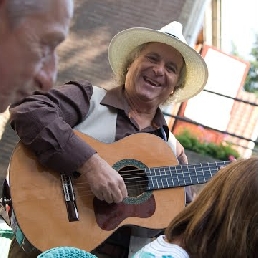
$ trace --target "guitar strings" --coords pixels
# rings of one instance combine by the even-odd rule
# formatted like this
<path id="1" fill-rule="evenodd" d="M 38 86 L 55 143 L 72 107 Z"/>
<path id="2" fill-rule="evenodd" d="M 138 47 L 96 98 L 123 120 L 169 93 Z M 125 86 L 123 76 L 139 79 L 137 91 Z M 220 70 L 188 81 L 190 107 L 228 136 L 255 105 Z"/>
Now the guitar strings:
<path id="1" fill-rule="evenodd" d="M 212 168 L 212 170 L 209 166 L 209 169 L 205 169 L 205 167 L 202 167 L 202 171 L 196 171 L 196 169 L 191 168 L 187 170 L 188 171 L 179 171 L 176 169 L 172 170 L 169 168 L 165 167 L 163 168 L 167 170 L 159 171 L 155 171 L 155 167 L 153 167 L 149 169 L 134 169 L 122 171 L 122 170 L 117 172 L 120 173 L 123 175 L 127 176 L 131 176 L 133 174 L 130 172 L 140 172 L 140 174 L 145 175 L 147 174 L 148 177 L 154 177 L 158 175 L 164 176 L 168 175 L 172 175 L 172 173 L 181 174 L 192 174 L 203 173 L 212 172 L 210 173 L 216 172 L 220 169 L 218 168 Z M 162 167 L 157 167 L 158 170 L 161 170 Z M 147 173 L 153 173 L 156 175 L 150 175 Z M 191 169 L 191 172 L 190 170 Z"/>
<path id="2" fill-rule="evenodd" d="M 124 179 L 129 180 L 140 179 L 140 181 L 136 181 L 142 183 L 149 182 L 149 180 L 148 178 L 152 179 L 157 177 L 157 175 L 149 175 L 145 176 L 147 175 L 145 173 L 141 173 L 141 175 L 146 178 L 144 178 L 137 176 L 133 175 L 130 173 L 127 172 L 136 171 L 140 171 L 138 170 L 128 170 L 130 171 L 126 171 L 126 173 L 122 172 L 122 176 L 130 176 Z M 196 172 L 196 173 L 187 171 L 188 172 L 184 172 L 185 175 L 191 174 L 195 174 L 191 176 L 193 177 L 198 175 L 196 174 L 198 173 L 201 174 L 207 173 L 209 172 L 211 174 L 218 171 L 217 169 L 210 169 L 208 170 L 203 170 L 203 172 Z M 174 177 L 171 173 L 167 173 L 163 172 L 163 173 L 158 175 L 159 176 L 164 176 L 162 177 L 171 176 L 169 179 L 178 179 L 178 175 L 175 174 Z M 76 183 L 76 178 L 74 181 L 77 185 L 82 184 L 84 184 L 84 182 L 80 182 Z M 85 182 L 86 184 L 88 183 L 86 182 Z"/>
<path id="3" fill-rule="evenodd" d="M 222 161 L 220 165 L 212 165 L 212 167 L 209 163 L 201 164 L 192 164 L 194 165 L 184 164 L 172 166 L 162 166 L 147 168 L 140 169 L 138 168 L 127 170 L 124 171 L 129 172 L 140 171 L 153 170 L 159 170 L 163 169 L 171 171 L 179 172 L 179 170 L 181 170 L 185 167 L 186 170 L 193 169 L 199 169 L 201 168 L 202 170 L 207 168 L 212 169 L 219 170 L 221 166 L 226 165 L 227 161 Z M 182 173 L 189 172 L 187 171 L 182 171 Z M 214 167 L 216 168 L 213 168 Z"/>
<path id="4" fill-rule="evenodd" d="M 188 174 L 186 175 L 192 174 L 192 178 L 197 175 L 197 173 L 201 174 L 217 172 L 219 168 L 213 168 L 212 170 L 210 166 L 205 166 L 201 167 L 203 172 L 198 172 L 196 170 L 192 171 L 186 171 L 182 173 L 178 173 L 178 170 L 173 169 L 175 173 L 174 174 L 169 167 L 165 166 L 164 168 L 169 168 L 165 171 L 159 172 L 158 175 L 164 178 L 159 181 L 155 180 L 154 183 L 152 180 L 156 178 L 157 176 L 155 169 L 155 167 L 144 169 L 135 169 L 120 171 L 121 175 L 125 177 L 127 176 L 127 178 L 124 178 L 125 183 L 127 184 L 126 187 L 128 191 L 133 190 L 137 191 L 137 189 L 143 192 L 148 191 L 149 183 L 151 187 L 157 186 L 163 189 L 170 188 L 169 183 L 174 183 L 174 181 L 183 180 L 183 178 L 179 178 L 176 176 L 183 174 Z M 90 185 L 87 181 L 83 182 L 77 182 L 76 183 L 77 179 L 73 179 L 73 185 L 72 183 L 74 189 L 78 190 L 80 196 L 85 196 L 94 195 L 91 190 Z M 153 175 L 146 175 L 145 173 L 147 169 L 150 172 L 150 170 L 154 170 Z M 137 171 L 140 173 L 137 176 L 131 173 Z M 189 185 L 200 184 L 197 180 L 197 183 L 186 184 Z M 206 180 L 206 181 L 200 183 L 207 183 L 207 180 L 205 178 L 201 178 Z M 166 180 L 166 176 L 170 176 L 170 178 Z M 157 167 L 158 171 L 159 171 L 161 167 Z M 177 165 L 181 167 L 185 165 Z M 182 186 L 187 186 L 185 184 Z M 62 187 L 62 182 L 61 185 Z M 179 187 L 181 186 L 176 186 Z"/>
<path id="5" fill-rule="evenodd" d="M 87 182 L 79 182 L 72 185 L 75 190 L 75 196 L 79 195 L 81 197 L 85 197 L 94 195 L 90 188 L 90 184 Z M 148 182 L 148 180 L 142 180 L 137 182 L 139 182 L 140 183 L 134 182 L 134 184 L 127 185 L 127 190 L 132 190 L 136 191 L 138 190 L 142 191 L 137 195 L 140 195 L 145 192 L 150 190 L 146 189 L 147 185 L 143 182 Z M 173 187 L 162 187 L 160 186 L 161 189 L 166 189 L 170 188 L 171 189 Z M 181 186 L 177 186 L 177 188 L 180 187 L 187 186 L 185 185 Z M 88 189 L 84 187 L 88 185 L 89 187 Z M 195 185 L 193 184 L 187 184 L 190 185 Z M 201 183 L 205 183 L 207 182 L 203 182 Z M 177 179 L 179 178 L 174 178 Z M 158 183 L 157 185 L 159 185 Z"/>
<path id="6" fill-rule="evenodd" d="M 150 181 L 145 179 L 143 180 L 137 181 L 132 183 L 128 183 L 130 184 L 126 186 L 127 190 L 137 190 L 136 187 L 139 190 L 143 190 L 142 193 L 149 190 L 145 188 L 148 187 L 145 183 Z M 79 182 L 74 184 L 75 188 L 75 189 L 79 190 L 80 196 L 84 196 L 93 195 L 92 191 L 89 189 L 85 189 L 85 186 L 90 185 L 88 182 Z M 172 188 L 168 186 L 167 187 L 161 186 L 156 181 L 156 185 L 163 189 Z M 177 177 L 170 179 L 171 183 L 173 180 L 178 180 L 178 178 Z M 205 180 L 207 181 L 201 182 L 201 183 L 205 183 L 209 180 Z M 189 185 L 194 185 L 194 183 L 190 183 L 192 184 L 186 184 Z M 178 187 L 182 187 L 187 185 L 182 185 L 184 186 L 176 186 Z M 153 184 L 152 184 L 153 186 L 155 185 Z M 167 183 L 169 182 L 164 182 Z M 198 183 L 200 184 L 200 182 Z"/>
<path id="7" fill-rule="evenodd" d="M 137 176 L 133 175 L 129 173 L 122 173 L 123 176 L 131 176 L 123 179 L 128 180 L 132 180 L 139 179 L 139 181 L 134 182 L 137 183 L 141 183 L 141 184 L 145 183 L 150 182 L 149 178 L 150 179 L 156 178 L 157 176 L 158 175 L 149 175 L 145 176 L 145 173 L 142 173 L 143 177 L 147 177 L 148 178 L 144 178 Z M 172 174 L 168 174 L 164 173 L 164 174 L 158 176 L 164 176 L 162 177 L 170 176 L 169 180 L 175 180 L 184 179 L 182 178 L 178 178 L 178 175 L 174 175 L 174 177 Z M 212 173 L 218 171 L 215 169 L 213 170 L 203 170 L 203 172 L 198 172 L 202 174 L 209 172 L 210 172 L 211 175 Z M 87 182 L 79 182 L 77 183 L 75 178 L 74 182 L 77 185 L 86 184 L 90 184 Z M 185 172 L 185 174 L 193 174 L 193 172 Z M 197 176 L 196 172 L 192 177 Z M 166 178 L 165 179 L 166 181 Z"/>
<path id="8" fill-rule="evenodd" d="M 181 172 L 182 174 L 191 172 L 188 170 L 192 169 L 190 170 L 194 169 L 196 173 L 197 172 L 199 172 L 195 170 L 201 168 L 203 172 L 207 172 L 206 168 L 208 168 L 208 171 L 214 170 L 217 171 L 219 170 L 221 166 L 226 165 L 227 162 L 228 164 L 228 161 L 223 161 L 219 162 L 214 162 L 217 164 L 211 166 L 212 163 L 208 163 L 192 164 L 180 164 L 173 166 L 161 166 L 157 167 L 145 168 L 141 169 L 137 168 L 123 171 L 121 170 L 122 173 L 126 175 L 125 171 L 126 172 L 132 172 L 141 171 L 145 172 L 148 171 L 150 172 L 154 170 L 155 173 L 157 169 L 159 171 L 163 169 L 164 171 L 163 171 L 159 173 L 164 173 L 168 171 L 168 172 L 173 173 L 173 172 L 177 173 Z M 185 171 L 180 171 L 185 167 Z M 215 168 L 212 167 L 216 166 L 215 167 Z M 221 163 L 220 165 L 218 164 Z"/>

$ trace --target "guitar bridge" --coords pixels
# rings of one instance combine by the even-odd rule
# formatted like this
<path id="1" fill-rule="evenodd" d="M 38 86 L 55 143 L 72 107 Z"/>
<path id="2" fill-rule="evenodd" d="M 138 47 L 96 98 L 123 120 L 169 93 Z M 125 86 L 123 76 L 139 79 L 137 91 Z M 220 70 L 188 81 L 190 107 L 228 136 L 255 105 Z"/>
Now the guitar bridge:
<path id="1" fill-rule="evenodd" d="M 69 222 L 77 221 L 79 220 L 79 216 L 75 198 L 74 190 L 73 187 L 71 177 L 68 176 L 64 174 L 61 174 L 61 181 L 63 189 L 64 197 L 65 202 L 68 215 L 68 218 Z"/>

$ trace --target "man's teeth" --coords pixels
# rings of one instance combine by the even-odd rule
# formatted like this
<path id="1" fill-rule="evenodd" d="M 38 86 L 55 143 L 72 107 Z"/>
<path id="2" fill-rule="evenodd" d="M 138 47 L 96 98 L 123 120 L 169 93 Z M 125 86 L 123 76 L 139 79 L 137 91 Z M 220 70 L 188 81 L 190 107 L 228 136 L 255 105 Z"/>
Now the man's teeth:
<path id="1" fill-rule="evenodd" d="M 148 79 L 149 78 L 144 77 L 145 81 L 152 85 L 153 86 L 159 86 L 159 84 L 154 82 L 153 81 Z"/>

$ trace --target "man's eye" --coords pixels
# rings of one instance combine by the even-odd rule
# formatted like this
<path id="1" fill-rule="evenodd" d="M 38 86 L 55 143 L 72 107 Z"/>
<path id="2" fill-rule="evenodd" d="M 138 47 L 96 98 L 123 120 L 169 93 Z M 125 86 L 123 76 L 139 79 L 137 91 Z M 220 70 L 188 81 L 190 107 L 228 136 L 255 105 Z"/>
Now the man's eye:
<path id="1" fill-rule="evenodd" d="M 176 73 L 176 71 L 175 67 L 171 66 L 167 66 L 167 68 L 166 68 L 169 73 L 173 73 L 171 72 Z"/>
<path id="2" fill-rule="evenodd" d="M 147 56 L 148 59 L 152 62 L 157 62 L 158 58 L 157 60 L 157 57 L 153 56 Z"/>

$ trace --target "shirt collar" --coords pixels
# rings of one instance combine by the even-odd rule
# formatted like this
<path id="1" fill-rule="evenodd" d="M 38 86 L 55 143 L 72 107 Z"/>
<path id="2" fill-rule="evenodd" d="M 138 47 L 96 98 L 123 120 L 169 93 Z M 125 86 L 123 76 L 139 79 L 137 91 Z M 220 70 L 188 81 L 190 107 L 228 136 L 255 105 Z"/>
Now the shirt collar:
<path id="1" fill-rule="evenodd" d="M 107 91 L 107 93 L 104 97 L 101 102 L 102 105 L 110 106 L 124 111 L 127 116 L 129 117 L 129 114 L 130 108 L 124 96 L 124 86 L 117 86 L 119 87 L 111 88 L 113 89 Z M 153 124 L 158 128 L 163 127 L 167 128 L 167 124 L 160 108 L 158 108 L 156 112 L 155 116 L 153 120 Z"/>

